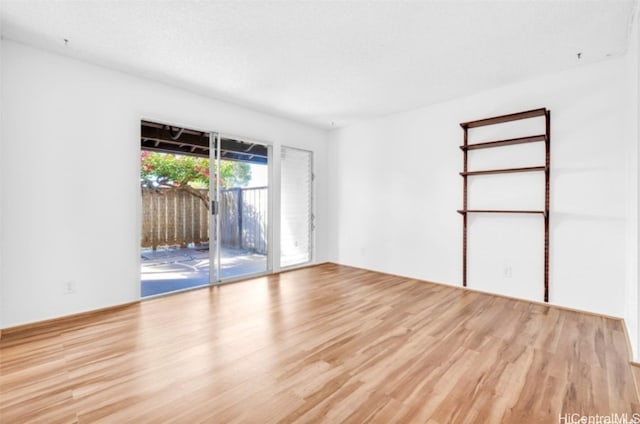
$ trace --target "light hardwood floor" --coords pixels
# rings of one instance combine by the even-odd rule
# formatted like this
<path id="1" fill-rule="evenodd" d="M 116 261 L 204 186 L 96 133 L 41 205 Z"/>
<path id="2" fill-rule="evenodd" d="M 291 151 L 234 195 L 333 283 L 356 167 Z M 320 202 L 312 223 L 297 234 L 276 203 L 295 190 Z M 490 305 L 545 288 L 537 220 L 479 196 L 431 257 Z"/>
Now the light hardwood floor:
<path id="1" fill-rule="evenodd" d="M 51 328 L 47 333 L 4 334 L 0 342 L 0 423 L 41 423 L 232 423 L 319 422 L 440 423 L 558 423 L 558 414 L 579 413 L 584 415 L 640 412 L 621 321 L 331 264 L 327 264 L 272 276 L 150 300 Z"/>

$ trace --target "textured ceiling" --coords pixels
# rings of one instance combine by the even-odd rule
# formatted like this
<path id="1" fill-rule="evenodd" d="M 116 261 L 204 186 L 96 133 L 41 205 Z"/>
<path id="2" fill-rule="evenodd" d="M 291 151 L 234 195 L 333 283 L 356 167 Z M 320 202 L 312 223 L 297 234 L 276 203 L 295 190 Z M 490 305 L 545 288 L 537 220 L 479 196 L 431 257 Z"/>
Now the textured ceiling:
<path id="1" fill-rule="evenodd" d="M 527 78 L 625 54 L 631 21 L 637 6 L 636 1 L 614 0 L 586 1 L 317 1 L 63 1 L 0 0 L 3 37 L 11 39 L 267 112 L 325 128 L 347 125 L 360 119 L 412 109 Z"/>

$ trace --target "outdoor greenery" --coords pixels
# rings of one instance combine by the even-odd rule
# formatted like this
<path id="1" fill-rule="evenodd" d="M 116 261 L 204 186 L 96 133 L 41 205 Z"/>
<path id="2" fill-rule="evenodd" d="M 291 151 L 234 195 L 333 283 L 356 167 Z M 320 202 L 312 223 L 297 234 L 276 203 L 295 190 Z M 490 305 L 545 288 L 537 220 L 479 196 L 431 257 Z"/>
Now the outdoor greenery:
<path id="1" fill-rule="evenodd" d="M 176 154 L 171 154 L 147 151 L 141 151 L 141 186 L 148 188 L 171 188 L 186 191 L 199 198 L 209 207 L 208 194 L 207 189 L 210 183 L 209 164 L 209 159 Z M 241 187 L 247 185 L 251 178 L 251 167 L 246 163 L 231 161 L 220 161 L 220 170 L 218 180 L 221 188 Z"/>

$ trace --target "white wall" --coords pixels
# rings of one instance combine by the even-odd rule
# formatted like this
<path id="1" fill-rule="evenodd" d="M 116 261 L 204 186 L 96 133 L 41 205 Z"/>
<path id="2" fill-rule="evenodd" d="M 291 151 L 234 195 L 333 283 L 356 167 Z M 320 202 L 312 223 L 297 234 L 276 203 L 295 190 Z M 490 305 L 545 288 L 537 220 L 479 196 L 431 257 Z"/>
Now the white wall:
<path id="1" fill-rule="evenodd" d="M 626 127 L 627 81 L 628 63 L 626 58 L 618 58 L 514 84 L 453 101 L 373 120 L 331 133 L 329 166 L 332 236 L 330 242 L 331 259 L 340 263 L 454 285 L 461 285 L 462 218 L 456 212 L 462 205 L 462 154 L 458 147 L 463 142 L 460 122 L 542 107 L 550 108 L 552 115 L 552 145 L 550 303 L 617 316 L 624 317 L 626 266 L 625 251 L 626 209 L 625 198 L 627 154 L 629 132 Z M 534 256 L 540 262 L 542 247 L 537 242 L 516 252 L 504 249 L 500 234 L 489 233 L 470 240 L 470 258 L 486 257 L 491 263 L 469 277 L 469 287 L 542 301 L 542 280 L 529 281 L 527 265 Z M 541 238 L 542 226 L 537 217 L 496 217 L 472 217 L 477 223 L 482 219 L 500 221 L 514 229 L 521 225 L 528 233 L 536 224 Z M 512 266 L 512 278 L 505 282 L 502 268 L 507 265 Z M 482 244 L 488 249 L 478 251 Z"/>
<path id="2" fill-rule="evenodd" d="M 636 76 L 635 80 L 636 82 L 636 97 L 635 108 L 631 107 L 631 113 L 633 113 L 636 121 L 635 145 L 636 151 L 635 157 L 636 161 L 635 176 L 636 174 L 636 186 L 640 192 L 640 173 L 638 169 L 640 149 L 640 48 L 640 6 L 636 12 L 634 26 L 632 34 L 631 55 L 634 59 L 632 71 L 634 69 Z M 640 220 L 639 207 L 640 194 L 636 190 L 635 207 L 635 234 L 639 243 L 635 245 L 636 250 L 631 252 L 636 255 L 633 259 L 635 275 L 631 286 L 635 288 L 635 297 L 634 295 L 636 316 L 637 320 L 635 324 L 636 331 L 631 336 L 634 353 L 634 358 L 636 362 L 640 362 L 640 290 L 638 286 L 640 285 L 640 249 L 638 248 L 640 243 L 640 238 L 638 221 Z M 634 294 L 634 290 L 631 290 L 631 294 Z M 631 312 L 634 312 L 632 307 Z"/>
<path id="3" fill-rule="evenodd" d="M 316 261 L 326 261 L 326 132 L 104 68 L 88 64 L 5 40 L 3 44 L 2 91 L 4 156 L 2 160 L 4 214 L 2 222 L 4 259 L 1 276 L 4 286 L 1 323 L 5 328 L 36 321 L 133 301 L 139 299 L 139 235 L 140 231 L 139 144 L 140 118 L 146 118 L 239 136 L 275 144 L 274 166 L 278 166 L 278 151 L 281 144 L 313 150 L 315 160 L 317 208 L 317 232 Z M 75 294 L 63 295 L 64 281 L 75 281 L 79 291 Z"/>
<path id="4" fill-rule="evenodd" d="M 630 341 L 633 351 L 633 356 L 637 361 L 640 351 L 638 347 L 638 324 L 639 320 L 638 301 L 638 268 L 639 264 L 638 257 L 638 190 L 640 186 L 637 181 L 640 176 L 638 172 L 638 149 L 640 120 L 638 119 L 640 95 L 639 88 L 640 71 L 639 64 L 640 60 L 638 22 L 636 15 L 629 38 L 630 42 L 627 55 L 628 67 L 627 83 L 628 87 L 628 94 L 627 115 L 629 136 L 628 141 L 626 198 L 627 202 L 627 229 L 626 233 L 627 241 L 626 247 L 627 273 L 625 292 L 624 317 Z"/>
<path id="5" fill-rule="evenodd" d="M 3 240 L 3 208 L 4 198 L 2 188 L 3 174 L 2 167 L 0 166 L 0 270 L 3 270 L 3 262 L 2 260 L 4 248 L 1 241 Z M 3 329 L 3 293 L 4 289 L 2 272 L 0 271 L 0 329 Z M 0 165 L 4 162 L 2 160 L 4 147 L 3 141 L 2 106 L 1 99 L 0 102 Z M 0 39 L 0 99 L 5 98 L 3 97 L 2 84 L 1 82 L 3 78 L 2 68 L 3 58 L 3 46 L 1 36 Z M 0 3 L 0 35 L 2 32 L 2 6 Z"/>

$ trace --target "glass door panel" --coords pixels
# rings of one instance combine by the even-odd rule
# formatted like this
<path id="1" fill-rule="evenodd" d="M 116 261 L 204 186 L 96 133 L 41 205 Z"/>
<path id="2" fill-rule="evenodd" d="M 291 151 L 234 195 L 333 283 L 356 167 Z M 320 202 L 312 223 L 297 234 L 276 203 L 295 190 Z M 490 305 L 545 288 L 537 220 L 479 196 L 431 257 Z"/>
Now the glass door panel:
<path id="1" fill-rule="evenodd" d="M 219 255 L 220 279 L 224 281 L 268 272 L 268 211 L 269 207 L 268 170 L 269 147 L 263 144 L 222 137 L 220 142 L 219 183 Z"/>
<path id="2" fill-rule="evenodd" d="M 210 203 L 209 184 L 210 166 L 209 153 L 210 133 L 146 121 L 141 121 L 141 134 L 140 178 L 142 203 L 141 247 L 141 296 L 145 297 L 199 287 L 210 283 Z"/>

